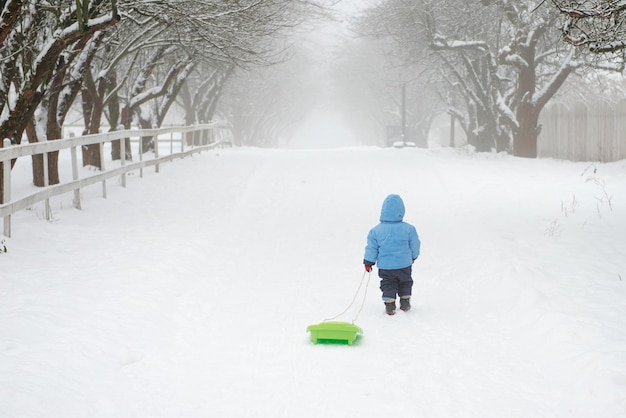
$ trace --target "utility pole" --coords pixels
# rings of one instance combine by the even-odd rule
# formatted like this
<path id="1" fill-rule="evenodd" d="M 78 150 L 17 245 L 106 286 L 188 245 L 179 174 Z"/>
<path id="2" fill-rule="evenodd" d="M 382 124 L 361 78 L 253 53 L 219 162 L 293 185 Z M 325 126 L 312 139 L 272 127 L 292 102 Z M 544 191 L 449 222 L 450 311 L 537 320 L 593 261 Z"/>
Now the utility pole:
<path id="1" fill-rule="evenodd" d="M 406 119 L 406 82 L 402 82 L 401 85 L 401 124 L 402 142 L 406 142 L 407 138 Z"/>
<path id="2" fill-rule="evenodd" d="M 455 146 L 455 117 L 452 113 L 450 116 L 450 131 L 449 146 L 452 148 L 456 147 Z"/>

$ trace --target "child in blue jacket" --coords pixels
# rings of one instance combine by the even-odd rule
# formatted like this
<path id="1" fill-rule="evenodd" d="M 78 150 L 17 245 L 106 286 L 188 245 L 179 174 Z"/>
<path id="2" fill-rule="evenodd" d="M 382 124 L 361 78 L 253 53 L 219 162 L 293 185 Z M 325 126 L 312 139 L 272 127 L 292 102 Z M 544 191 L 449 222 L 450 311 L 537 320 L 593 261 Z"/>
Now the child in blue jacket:
<path id="1" fill-rule="evenodd" d="M 405 207 L 400 195 L 392 194 L 385 198 L 381 210 L 380 223 L 368 232 L 364 258 L 365 271 L 370 272 L 374 264 L 378 264 L 379 276 L 381 280 L 380 287 L 387 314 L 391 315 L 395 314 L 396 305 L 395 300 L 398 295 L 400 299 L 400 310 L 407 311 L 411 308 L 410 299 L 412 291 L 413 280 L 411 275 L 413 262 L 418 258 L 420 251 L 420 241 L 414 226 L 403 221 Z"/>

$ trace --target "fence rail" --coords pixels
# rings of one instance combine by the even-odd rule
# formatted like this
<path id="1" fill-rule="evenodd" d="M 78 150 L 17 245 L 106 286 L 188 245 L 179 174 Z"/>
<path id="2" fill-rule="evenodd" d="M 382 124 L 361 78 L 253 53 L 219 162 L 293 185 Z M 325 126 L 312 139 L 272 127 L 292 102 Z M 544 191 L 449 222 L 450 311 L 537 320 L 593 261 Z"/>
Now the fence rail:
<path id="1" fill-rule="evenodd" d="M 126 187 L 126 174 L 139 169 L 141 176 L 144 168 L 154 166 L 157 173 L 160 164 L 177 158 L 181 158 L 213 148 L 231 139 L 223 124 L 211 123 L 191 126 L 179 126 L 155 129 L 126 130 L 36 143 L 11 146 L 10 139 L 4 139 L 0 153 L 0 164 L 3 169 L 3 186 L 4 196 L 0 209 L 0 217 L 4 218 L 4 236 L 11 237 L 11 215 L 40 202 L 45 202 L 45 216 L 49 220 L 49 198 L 74 191 L 74 207 L 81 208 L 80 189 L 98 183 L 102 183 L 102 194 L 106 199 L 106 180 L 119 176 L 123 187 Z M 11 196 L 11 160 L 21 157 L 38 155 L 43 154 L 44 171 L 44 187 L 36 192 L 12 201 Z M 71 153 L 72 181 L 48 186 L 47 153 L 69 149 Z M 132 162 L 120 157 L 119 166 L 105 170 L 104 154 L 103 150 L 104 144 L 120 140 L 120 150 L 125 150 L 125 142 L 137 137 L 139 146 L 139 161 Z M 79 179 L 77 148 L 99 143 L 101 159 L 101 172 Z M 153 137 L 155 142 L 153 158 L 143 160 L 142 137 Z M 169 134 L 170 154 L 159 157 L 158 137 Z M 179 134 L 180 151 L 174 152 L 173 146 L 175 134 Z"/>

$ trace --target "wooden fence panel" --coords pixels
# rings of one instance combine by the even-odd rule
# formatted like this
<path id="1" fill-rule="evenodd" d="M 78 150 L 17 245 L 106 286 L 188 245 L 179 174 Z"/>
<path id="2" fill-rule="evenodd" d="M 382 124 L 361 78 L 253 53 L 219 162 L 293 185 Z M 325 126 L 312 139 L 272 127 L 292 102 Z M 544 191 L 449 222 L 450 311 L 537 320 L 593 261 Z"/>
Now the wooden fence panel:
<path id="1" fill-rule="evenodd" d="M 616 161 L 626 159 L 626 100 L 620 100 L 615 107 L 615 120 L 616 138 L 617 140 L 610 161 Z"/>
<path id="2" fill-rule="evenodd" d="M 597 161 L 606 162 L 626 159 L 626 99 L 616 104 L 605 101 L 598 101 L 587 105 L 581 102 L 571 104 L 567 106 L 561 103 L 552 104 L 543 111 L 540 118 L 542 130 L 538 140 L 538 156 L 580 161 Z"/>
<path id="3" fill-rule="evenodd" d="M 590 129 L 588 132 L 588 142 L 593 146 L 589 150 L 589 159 L 593 161 L 605 161 L 607 158 L 607 153 L 610 149 L 613 134 L 611 109 L 606 102 L 597 102 L 589 109 Z M 581 156 L 576 160 L 582 160 Z"/>
<path id="4" fill-rule="evenodd" d="M 588 108 L 584 103 L 576 103 L 571 106 L 571 110 L 568 115 L 568 122 L 572 128 L 568 136 L 559 140 L 563 141 L 567 146 L 568 152 L 563 158 L 574 161 L 578 161 L 585 158 L 588 153 L 589 148 L 587 128 L 590 126 Z"/>

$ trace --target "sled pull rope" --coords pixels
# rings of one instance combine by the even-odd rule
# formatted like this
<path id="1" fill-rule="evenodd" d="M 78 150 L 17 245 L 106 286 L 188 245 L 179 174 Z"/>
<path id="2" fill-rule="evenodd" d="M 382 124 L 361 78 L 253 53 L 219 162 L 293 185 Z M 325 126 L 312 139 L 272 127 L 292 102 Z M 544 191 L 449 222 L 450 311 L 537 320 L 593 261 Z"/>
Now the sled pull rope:
<path id="1" fill-rule="evenodd" d="M 353 325 L 358 318 L 364 306 L 367 294 L 367 290 L 371 276 L 371 272 L 365 271 L 361 279 L 360 283 L 350 304 L 346 307 L 344 311 L 333 317 L 325 319 L 323 322 L 330 321 L 336 319 L 346 313 L 352 306 L 356 300 L 359 293 L 363 285 L 366 273 L 368 277 L 365 288 L 363 299 L 359 310 L 356 315 L 352 321 Z"/>

